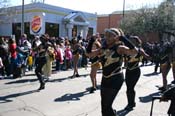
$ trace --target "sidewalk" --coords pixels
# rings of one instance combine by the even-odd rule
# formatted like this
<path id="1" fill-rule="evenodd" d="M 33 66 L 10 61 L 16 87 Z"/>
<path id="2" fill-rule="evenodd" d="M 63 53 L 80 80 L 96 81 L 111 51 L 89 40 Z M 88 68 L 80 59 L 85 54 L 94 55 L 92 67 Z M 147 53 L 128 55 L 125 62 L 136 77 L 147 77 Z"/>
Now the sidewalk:
<path id="1" fill-rule="evenodd" d="M 46 83 L 46 88 L 39 92 L 36 90 L 39 86 L 39 82 L 33 72 L 28 72 L 25 77 L 17 79 L 13 79 L 7 78 L 0 81 L 0 116 L 101 116 L 100 94 L 100 90 L 98 90 L 92 94 L 89 93 L 89 89 L 91 85 L 89 74 L 90 72 L 90 68 L 86 69 L 82 68 L 78 70 L 81 76 L 73 79 L 67 78 L 73 74 L 73 71 L 64 71 L 53 74 L 49 82 Z M 151 96 L 159 94 L 157 88 L 154 86 L 158 85 L 162 85 L 162 81 L 161 74 L 154 75 L 152 72 L 154 71 L 154 66 L 148 66 L 144 67 L 141 67 L 142 72 L 141 77 L 135 89 L 136 91 L 136 105 L 135 109 L 130 112 L 123 111 L 123 108 L 127 105 L 126 96 L 126 89 L 125 82 L 123 85 L 113 104 L 113 108 L 115 108 L 120 116 L 149 116 L 151 107 Z M 170 102 L 159 102 L 158 100 L 154 102 L 153 116 L 167 116 L 167 112 Z M 98 84 L 100 87 L 101 75 L 100 70 L 97 76 Z M 169 72 L 168 79 L 169 84 L 172 80 L 172 71 Z"/>

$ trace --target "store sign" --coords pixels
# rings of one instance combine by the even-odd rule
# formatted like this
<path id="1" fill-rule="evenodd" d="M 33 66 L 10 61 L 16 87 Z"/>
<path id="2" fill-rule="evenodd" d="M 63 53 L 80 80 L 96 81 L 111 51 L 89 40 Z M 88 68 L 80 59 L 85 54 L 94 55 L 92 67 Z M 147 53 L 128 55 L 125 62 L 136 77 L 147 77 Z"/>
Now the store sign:
<path id="1" fill-rule="evenodd" d="M 42 24 L 42 20 L 40 16 L 34 16 L 31 23 L 31 29 L 33 33 L 38 33 L 41 29 Z"/>

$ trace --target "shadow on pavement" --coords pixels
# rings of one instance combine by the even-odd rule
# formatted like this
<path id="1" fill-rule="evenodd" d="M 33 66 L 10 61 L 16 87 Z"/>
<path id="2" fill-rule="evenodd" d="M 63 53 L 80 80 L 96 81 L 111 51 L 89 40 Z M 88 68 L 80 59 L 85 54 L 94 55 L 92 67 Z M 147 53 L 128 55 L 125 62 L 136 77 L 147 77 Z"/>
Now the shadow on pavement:
<path id="1" fill-rule="evenodd" d="M 31 94 L 36 92 L 40 92 L 37 90 L 30 90 L 32 91 L 28 91 L 21 93 L 17 93 L 4 96 L 0 96 L 0 103 L 4 103 L 11 102 L 14 101 L 9 98 L 13 98 L 25 95 Z"/>
<path id="2" fill-rule="evenodd" d="M 91 74 L 82 74 L 84 75 L 80 75 L 80 77 L 86 77 L 90 75 Z"/>
<path id="3" fill-rule="evenodd" d="M 128 111 L 128 110 L 123 109 L 118 111 L 117 112 L 117 116 L 125 116 L 130 112 L 133 110 Z"/>
<path id="4" fill-rule="evenodd" d="M 85 95 L 92 94 L 88 91 L 90 91 L 90 88 L 86 88 L 86 90 L 82 92 L 76 93 L 68 93 L 60 97 L 55 99 L 54 101 L 57 102 L 61 101 L 59 102 L 70 101 L 74 101 L 81 100 L 79 99 Z M 98 87 L 99 89 L 99 86 Z"/>
<path id="5" fill-rule="evenodd" d="M 65 80 L 77 78 L 84 77 L 86 77 L 90 74 L 85 74 L 81 75 L 78 77 L 71 78 L 73 77 L 71 76 L 59 78 L 58 76 L 58 79 L 51 79 L 53 78 L 49 79 L 48 83 L 49 82 L 61 82 Z"/>
<path id="6" fill-rule="evenodd" d="M 33 82 L 38 81 L 38 79 L 20 79 L 22 80 L 17 80 L 6 83 L 4 84 L 13 84 L 20 83 Z"/>
<path id="7" fill-rule="evenodd" d="M 57 102 L 62 101 L 60 102 L 69 101 L 76 101 L 81 99 L 79 98 L 85 95 L 89 94 L 89 92 L 87 91 L 82 91 L 84 92 L 75 93 L 71 94 L 73 93 L 69 93 L 64 95 L 60 97 L 55 99 L 54 101 Z"/>
<path id="8" fill-rule="evenodd" d="M 81 75 L 78 77 L 71 78 L 73 77 L 71 76 L 59 78 L 58 76 L 58 79 L 51 79 L 53 78 L 49 79 L 48 83 L 49 82 L 61 82 L 65 80 L 77 78 L 81 77 L 85 77 L 89 75 L 90 74 L 83 74 L 85 75 Z"/>
<path id="9" fill-rule="evenodd" d="M 5 83 L 6 84 L 13 84 L 20 83 L 33 82 L 38 81 L 37 77 L 36 79 L 25 79 L 21 78 L 21 80 L 17 80 Z M 65 77 L 56 79 L 52 79 L 52 77 L 46 82 L 61 82 L 68 79 L 71 79 L 71 76 L 67 77 Z M 81 75 L 78 77 L 74 77 L 77 78 L 82 77 L 86 77 L 90 74 L 85 74 Z M 31 76 L 36 74 L 27 74 L 29 75 L 24 75 L 27 76 Z M 11 77 L 11 79 L 12 79 L 12 78 Z"/>
<path id="10" fill-rule="evenodd" d="M 149 77 L 151 76 L 160 74 L 161 73 L 153 72 L 152 73 L 144 74 L 142 75 Z"/>
<path id="11" fill-rule="evenodd" d="M 52 76 L 51 79 L 50 78 L 48 82 L 61 82 L 65 80 L 70 79 L 69 77 L 65 77 L 56 79 L 52 79 Z"/>
<path id="12" fill-rule="evenodd" d="M 156 92 L 154 93 L 153 93 L 143 97 L 139 97 L 140 102 L 144 103 L 151 102 L 152 101 L 152 97 L 155 96 L 159 96 L 160 94 L 160 92 Z"/>

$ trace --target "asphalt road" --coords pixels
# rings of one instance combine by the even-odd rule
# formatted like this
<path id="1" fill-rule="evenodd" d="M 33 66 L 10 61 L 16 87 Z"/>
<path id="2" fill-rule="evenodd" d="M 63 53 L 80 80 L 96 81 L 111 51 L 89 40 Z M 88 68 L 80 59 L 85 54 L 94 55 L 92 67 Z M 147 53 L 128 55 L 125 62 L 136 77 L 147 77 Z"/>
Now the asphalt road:
<path id="1" fill-rule="evenodd" d="M 100 94 L 100 90 L 95 91 L 95 93 L 90 94 L 89 90 L 91 86 L 91 83 L 89 75 L 90 71 L 90 67 L 86 69 L 82 68 L 78 70 L 81 76 L 73 79 L 68 78 L 73 74 L 72 70 L 53 73 L 51 78 L 46 84 L 46 88 L 41 91 L 36 91 L 39 87 L 39 83 L 33 71 L 27 72 L 26 76 L 18 79 L 6 78 L 0 80 L 0 116 L 101 116 Z M 162 79 L 161 74 L 156 74 L 152 73 L 154 70 L 154 65 L 149 66 L 141 67 L 142 73 L 140 79 L 135 88 L 136 92 L 136 106 L 133 111 L 127 112 L 122 109 L 127 105 L 126 92 L 126 87 L 124 83 L 121 89 L 114 102 L 113 107 L 117 111 L 120 116 L 150 116 L 151 100 L 152 96 L 161 94 L 160 93 L 155 86 L 162 86 Z M 170 102 L 159 102 L 157 99 L 154 103 L 153 112 L 153 116 L 167 116 L 167 112 Z M 100 89 L 101 72 L 99 69 L 97 76 L 98 84 Z M 168 83 L 170 83 L 173 79 L 171 70 L 168 75 Z"/>

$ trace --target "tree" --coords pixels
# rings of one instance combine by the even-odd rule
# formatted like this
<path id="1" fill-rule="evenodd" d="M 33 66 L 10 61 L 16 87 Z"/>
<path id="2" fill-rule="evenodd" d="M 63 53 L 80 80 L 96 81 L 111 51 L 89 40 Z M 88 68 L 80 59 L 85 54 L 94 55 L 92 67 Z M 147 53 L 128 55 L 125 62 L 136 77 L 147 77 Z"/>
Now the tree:
<path id="1" fill-rule="evenodd" d="M 146 34 L 146 33 L 155 32 L 159 34 L 160 35 L 164 32 L 170 30 L 175 29 L 175 15 L 174 10 L 175 12 L 175 5 L 174 7 L 175 0 L 168 0 L 166 1 L 161 3 L 158 7 L 159 8 L 143 8 L 138 10 L 132 11 L 131 11 L 125 15 L 125 17 L 120 26 L 126 33 L 131 34 L 138 35 L 142 35 L 142 36 Z"/>
<path id="2" fill-rule="evenodd" d="M 158 19 L 157 22 L 157 27 L 158 25 L 157 29 L 159 32 L 163 32 L 163 30 L 169 30 L 173 29 L 173 24 L 174 26 L 173 22 L 173 18 L 175 9 L 173 2 L 173 0 L 167 0 L 167 1 L 162 3 L 158 8 L 156 11 L 156 15 Z"/>
<path id="3" fill-rule="evenodd" d="M 146 32 L 150 32 L 152 27 L 152 21 L 151 23 L 152 18 L 154 15 L 154 9 L 152 9 L 142 8 L 142 9 L 130 11 L 126 13 L 128 14 L 125 15 L 125 17 L 120 26 L 127 34 L 138 35 L 142 35 Z"/>

